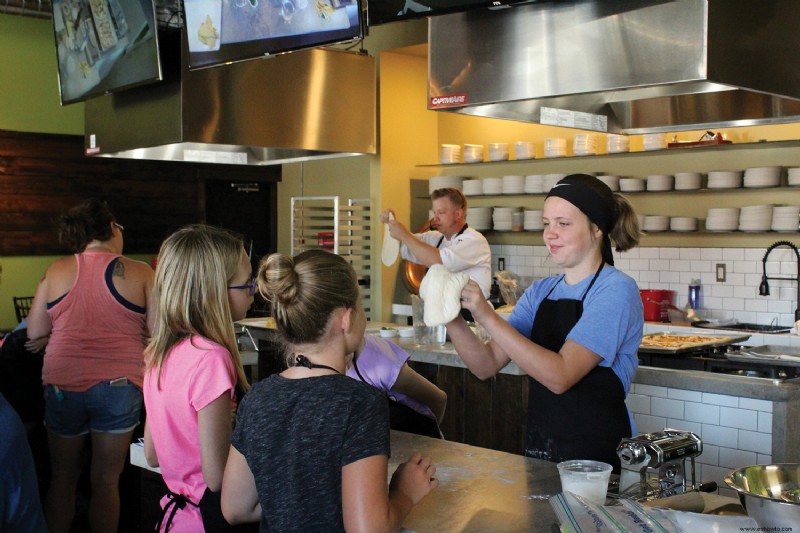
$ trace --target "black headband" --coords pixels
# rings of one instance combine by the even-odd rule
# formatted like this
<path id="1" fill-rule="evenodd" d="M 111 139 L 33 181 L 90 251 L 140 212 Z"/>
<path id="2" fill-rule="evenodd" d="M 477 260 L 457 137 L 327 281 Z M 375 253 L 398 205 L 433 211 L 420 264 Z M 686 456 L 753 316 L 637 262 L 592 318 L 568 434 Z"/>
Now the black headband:
<path id="1" fill-rule="evenodd" d="M 610 265 L 614 265 L 609 234 L 617 220 L 617 211 L 613 193 L 607 185 L 593 176 L 582 174 L 573 174 L 565 177 L 555 184 L 546 197 L 554 196 L 566 200 L 574 205 L 590 219 L 602 232 L 604 241 L 602 251 L 602 255 L 605 262 Z"/>

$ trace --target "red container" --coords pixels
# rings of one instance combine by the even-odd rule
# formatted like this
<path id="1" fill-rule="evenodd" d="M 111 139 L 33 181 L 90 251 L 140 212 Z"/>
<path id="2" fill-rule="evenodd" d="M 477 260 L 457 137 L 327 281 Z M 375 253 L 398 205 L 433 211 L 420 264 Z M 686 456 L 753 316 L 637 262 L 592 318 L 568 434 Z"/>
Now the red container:
<path id="1" fill-rule="evenodd" d="M 644 309 L 644 320 L 649 321 L 669 322 L 669 315 L 668 313 L 670 305 L 674 306 L 676 299 L 676 291 L 668 290 L 655 290 L 641 289 L 640 294 Z"/>

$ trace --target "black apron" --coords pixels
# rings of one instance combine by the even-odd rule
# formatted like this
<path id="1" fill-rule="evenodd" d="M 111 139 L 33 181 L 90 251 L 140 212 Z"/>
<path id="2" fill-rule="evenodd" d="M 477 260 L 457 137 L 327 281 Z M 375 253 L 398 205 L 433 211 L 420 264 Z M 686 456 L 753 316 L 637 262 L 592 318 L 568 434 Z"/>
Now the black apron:
<path id="1" fill-rule="evenodd" d="M 529 376 L 529 393 L 525 455 L 554 462 L 575 459 L 590 459 L 605 462 L 613 466 L 615 472 L 619 472 L 620 462 L 615 450 L 622 438 L 631 436 L 630 422 L 626 405 L 623 385 L 611 368 L 597 365 L 569 390 L 558 396 Z M 563 279 L 559 280 L 541 302 L 535 316 L 530 337 L 532 341 L 547 349 L 557 352 L 562 348 L 568 334 L 582 316 L 585 297 L 596 281 L 605 264 L 601 264 L 580 300 L 569 299 L 549 300 L 548 296 Z"/>

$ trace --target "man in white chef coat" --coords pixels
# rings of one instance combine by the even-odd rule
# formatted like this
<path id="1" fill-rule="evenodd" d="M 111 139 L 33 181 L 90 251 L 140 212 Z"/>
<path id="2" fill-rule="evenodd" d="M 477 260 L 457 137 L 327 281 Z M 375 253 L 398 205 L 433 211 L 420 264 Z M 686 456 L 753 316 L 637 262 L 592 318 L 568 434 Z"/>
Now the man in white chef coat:
<path id="1" fill-rule="evenodd" d="M 401 223 L 397 221 L 392 210 L 387 208 L 381 215 L 381 221 L 390 226 L 390 235 L 401 243 L 400 252 L 404 259 L 429 267 L 435 264 L 442 264 L 452 272 L 466 272 L 481 288 L 485 297 L 489 297 L 492 278 L 490 247 L 485 237 L 466 223 L 467 200 L 460 190 L 453 188 L 435 189 L 431 194 L 433 217 L 430 230 L 417 234 L 412 233 Z"/>

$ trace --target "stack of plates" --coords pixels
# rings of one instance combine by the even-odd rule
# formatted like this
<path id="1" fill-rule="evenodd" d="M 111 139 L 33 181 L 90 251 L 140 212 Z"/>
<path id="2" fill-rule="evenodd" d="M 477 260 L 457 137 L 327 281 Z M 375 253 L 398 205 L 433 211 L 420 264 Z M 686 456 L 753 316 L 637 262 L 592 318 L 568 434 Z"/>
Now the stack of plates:
<path id="1" fill-rule="evenodd" d="M 619 191 L 619 180 L 620 180 L 619 176 L 611 175 L 602 175 L 598 176 L 598 180 L 602 181 L 604 183 L 613 191 Z"/>
<path id="2" fill-rule="evenodd" d="M 738 229 L 742 231 L 755 232 L 769 231 L 771 229 L 773 205 L 757 205 L 741 207 L 740 211 L 739 224 Z"/>
<path id="3" fill-rule="evenodd" d="M 574 154 L 578 156 L 581 155 L 592 155 L 596 154 L 596 137 L 592 134 L 578 134 L 574 136 L 573 148 Z"/>
<path id="4" fill-rule="evenodd" d="M 483 162 L 484 149 L 483 145 L 477 144 L 464 144 L 464 148 L 463 152 L 464 156 L 464 161 L 467 163 L 472 163 Z"/>
<path id="5" fill-rule="evenodd" d="M 742 186 L 742 179 L 743 171 L 712 171 L 708 173 L 708 182 L 707 187 L 710 189 L 717 189 L 738 188 Z"/>
<path id="6" fill-rule="evenodd" d="M 482 180 L 478 179 L 465 179 L 462 183 L 462 191 L 465 196 L 474 196 L 483 194 L 483 184 Z"/>
<path id="7" fill-rule="evenodd" d="M 553 174 L 548 174 L 544 175 L 542 188 L 544 193 L 549 192 L 551 188 L 568 174 L 561 173 L 555 173 Z"/>
<path id="8" fill-rule="evenodd" d="M 461 158 L 461 146 L 453 144 L 442 144 L 440 150 L 440 161 L 442 164 L 459 163 Z"/>
<path id="9" fill-rule="evenodd" d="M 544 226 L 543 221 L 543 210 L 527 210 L 527 208 L 524 212 L 524 230 L 529 231 L 535 231 L 542 230 Z"/>
<path id="10" fill-rule="evenodd" d="M 544 175 L 529 175 L 525 177 L 524 193 L 535 194 L 543 192 L 543 187 Z"/>
<path id="11" fill-rule="evenodd" d="M 464 178 L 461 176 L 432 176 L 429 181 L 429 194 L 433 192 L 434 190 L 444 188 L 454 188 L 462 191 L 462 185 Z"/>
<path id="12" fill-rule="evenodd" d="M 524 191 L 525 181 L 525 177 L 520 175 L 508 175 L 502 177 L 502 190 L 503 194 L 522 194 Z"/>
<path id="13" fill-rule="evenodd" d="M 773 231 L 784 232 L 797 232 L 800 227 L 800 206 L 777 206 L 773 208 L 772 224 L 771 228 Z"/>
<path id="14" fill-rule="evenodd" d="M 787 171 L 787 181 L 789 186 L 800 186 L 800 168 L 794 167 L 796 168 L 789 168 Z"/>
<path id="15" fill-rule="evenodd" d="M 497 195 L 502 194 L 502 178 L 483 178 L 482 181 L 482 190 L 484 195 Z"/>
<path id="16" fill-rule="evenodd" d="M 620 153 L 629 151 L 629 137 L 623 135 L 609 134 L 607 137 L 607 153 Z"/>
<path id="17" fill-rule="evenodd" d="M 700 189 L 702 181 L 702 174 L 697 172 L 683 172 L 675 174 L 675 184 L 674 186 L 675 190 L 695 190 Z"/>
<path id="18" fill-rule="evenodd" d="M 519 160 L 530 159 L 534 159 L 534 143 L 530 141 L 517 141 L 514 146 L 515 159 Z"/>
<path id="19" fill-rule="evenodd" d="M 781 167 L 752 167 L 745 170 L 743 182 L 745 188 L 777 187 L 780 183 Z"/>
<path id="20" fill-rule="evenodd" d="M 638 178 L 620 178 L 619 182 L 619 186 L 620 190 L 624 192 L 639 191 L 644 191 L 646 187 L 646 184 L 645 180 Z"/>
<path id="21" fill-rule="evenodd" d="M 493 207 L 468 207 L 466 219 L 468 226 L 479 231 L 488 230 L 492 229 L 492 221 Z"/>
<path id="22" fill-rule="evenodd" d="M 740 208 L 708 208 L 705 226 L 706 231 L 734 231 L 738 229 Z"/>
<path id="23" fill-rule="evenodd" d="M 509 152 L 508 143 L 489 143 L 489 148 L 488 153 L 490 161 L 503 161 L 508 160 L 509 156 Z"/>
<path id="24" fill-rule="evenodd" d="M 693 217 L 684 217 L 672 217 L 670 220 L 670 230 L 678 232 L 696 231 L 698 226 L 698 219 Z"/>
<path id="25" fill-rule="evenodd" d="M 547 138 L 544 142 L 544 154 L 545 158 L 562 157 L 566 156 L 566 138 Z"/>
<path id="26" fill-rule="evenodd" d="M 653 150 L 658 150 L 667 148 L 667 139 L 665 134 L 661 133 L 645 134 L 644 137 L 644 149 L 648 151 Z"/>
<path id="27" fill-rule="evenodd" d="M 646 179 L 646 189 L 649 191 L 668 191 L 673 189 L 674 183 L 674 176 L 670 175 L 649 175 Z"/>
<path id="28" fill-rule="evenodd" d="M 643 231 L 657 232 L 669 230 L 670 224 L 670 217 L 662 215 L 646 215 L 644 218 L 644 223 L 642 227 Z"/>
<path id="29" fill-rule="evenodd" d="M 512 213 L 520 212 L 522 208 L 514 207 L 495 207 L 492 216 L 493 229 L 496 231 L 512 231 Z"/>

